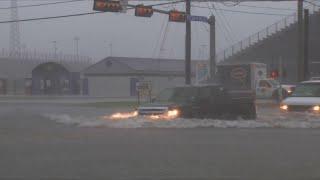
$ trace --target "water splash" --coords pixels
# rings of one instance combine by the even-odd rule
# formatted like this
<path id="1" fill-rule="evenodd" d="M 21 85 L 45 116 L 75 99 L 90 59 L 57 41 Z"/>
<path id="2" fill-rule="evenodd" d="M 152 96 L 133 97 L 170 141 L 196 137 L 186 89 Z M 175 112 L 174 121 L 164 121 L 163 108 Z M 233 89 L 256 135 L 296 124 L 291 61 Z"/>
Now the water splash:
<path id="1" fill-rule="evenodd" d="M 120 128 L 210 128 L 208 127 L 215 128 L 320 128 L 320 120 L 319 116 L 308 114 L 302 113 L 304 114 L 292 115 L 283 115 L 275 114 L 267 116 L 261 116 L 256 120 L 231 120 L 197 119 L 185 119 L 181 118 L 172 120 L 162 119 L 153 119 L 141 117 L 136 117 L 123 119 L 119 119 L 105 118 L 110 116 L 110 115 L 95 117 L 76 116 L 72 116 L 67 114 L 49 114 L 43 115 L 46 117 L 59 123 L 67 124 L 82 127 L 97 127 Z"/>

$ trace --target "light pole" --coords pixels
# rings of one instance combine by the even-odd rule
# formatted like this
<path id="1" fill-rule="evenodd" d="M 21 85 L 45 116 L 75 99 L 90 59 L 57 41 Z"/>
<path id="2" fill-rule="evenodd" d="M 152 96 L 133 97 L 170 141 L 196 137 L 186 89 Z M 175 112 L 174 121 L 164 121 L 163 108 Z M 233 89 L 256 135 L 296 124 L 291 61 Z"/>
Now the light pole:
<path id="1" fill-rule="evenodd" d="M 57 41 L 52 41 L 54 50 L 54 58 L 57 58 Z"/>
<path id="2" fill-rule="evenodd" d="M 110 50 L 109 55 L 111 58 L 113 54 L 113 43 L 108 43 L 105 39 L 104 43 L 106 43 L 107 47 L 108 49 L 109 47 L 109 52 Z M 107 55 L 108 55 L 108 54 L 107 53 Z"/>
<path id="3" fill-rule="evenodd" d="M 77 37 L 74 37 L 75 48 L 76 58 L 78 61 L 79 59 L 79 42 L 80 38 L 76 36 Z"/>
<path id="4" fill-rule="evenodd" d="M 111 43 L 109 44 L 110 50 L 110 55 L 112 58 L 113 50 L 113 44 Z"/>

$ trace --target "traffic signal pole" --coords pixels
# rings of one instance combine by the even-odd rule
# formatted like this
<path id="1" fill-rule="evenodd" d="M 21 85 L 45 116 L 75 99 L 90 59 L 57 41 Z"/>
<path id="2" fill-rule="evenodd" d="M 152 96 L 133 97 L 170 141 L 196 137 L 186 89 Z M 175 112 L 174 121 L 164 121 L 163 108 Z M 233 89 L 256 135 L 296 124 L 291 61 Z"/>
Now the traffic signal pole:
<path id="1" fill-rule="evenodd" d="M 304 59 L 304 49 L 303 42 L 304 44 L 303 29 L 303 0 L 297 0 L 298 5 L 297 9 L 298 21 L 298 26 L 297 43 L 297 52 L 298 50 L 297 57 L 297 63 L 296 61 L 297 67 L 297 81 L 299 82 L 304 80 L 304 65 L 303 67 Z"/>
<path id="2" fill-rule="evenodd" d="M 186 3 L 186 29 L 185 46 L 185 84 L 190 85 L 191 83 L 191 20 L 187 17 L 190 17 L 191 13 L 191 0 L 187 0 L 185 1 Z"/>
<path id="3" fill-rule="evenodd" d="M 216 72 L 216 40 L 215 23 L 215 16 L 213 15 L 209 17 L 210 31 L 210 78 L 212 81 L 214 77 Z"/>

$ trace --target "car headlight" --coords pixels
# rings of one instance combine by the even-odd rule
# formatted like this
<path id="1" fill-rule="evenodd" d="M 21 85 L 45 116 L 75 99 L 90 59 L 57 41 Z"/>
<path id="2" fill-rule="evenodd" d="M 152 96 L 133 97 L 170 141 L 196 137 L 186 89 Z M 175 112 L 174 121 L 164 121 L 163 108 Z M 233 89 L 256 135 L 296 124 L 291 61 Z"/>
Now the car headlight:
<path id="1" fill-rule="evenodd" d="M 316 105 L 318 106 L 314 106 L 312 109 L 315 111 L 319 112 L 320 110 L 320 106 Z"/>
<path id="2" fill-rule="evenodd" d="M 288 105 L 284 104 L 280 106 L 280 109 L 284 110 L 288 110 Z"/>
<path id="3" fill-rule="evenodd" d="M 168 110 L 167 115 L 169 118 L 175 118 L 179 116 L 179 110 L 177 109 L 171 109 L 173 110 Z"/>

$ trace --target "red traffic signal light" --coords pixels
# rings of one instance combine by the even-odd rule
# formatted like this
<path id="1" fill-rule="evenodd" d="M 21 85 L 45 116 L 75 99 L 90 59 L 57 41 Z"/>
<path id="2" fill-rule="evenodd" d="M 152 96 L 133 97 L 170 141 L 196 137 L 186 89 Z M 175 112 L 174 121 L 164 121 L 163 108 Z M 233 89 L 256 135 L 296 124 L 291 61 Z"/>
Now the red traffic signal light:
<path id="1" fill-rule="evenodd" d="M 116 1 L 102 0 L 94 0 L 94 5 L 93 10 L 108 12 L 120 12 L 122 9 L 122 5 L 121 7 L 120 1 Z"/>
<path id="2" fill-rule="evenodd" d="M 137 7 L 136 5 L 135 12 L 135 16 L 144 17 L 151 17 L 153 14 L 153 8 L 150 6 L 138 5 Z"/>
<path id="3" fill-rule="evenodd" d="M 173 10 L 169 12 L 169 21 L 176 22 L 185 22 L 186 20 L 186 14 L 185 12 L 175 11 L 177 10 Z"/>
<path id="4" fill-rule="evenodd" d="M 273 79 L 277 79 L 279 77 L 279 73 L 278 70 L 272 70 L 270 75 L 271 75 L 272 80 Z"/>
<path id="5" fill-rule="evenodd" d="M 100 11 L 105 11 L 106 5 L 106 0 L 94 0 L 94 5 L 93 10 Z"/>

